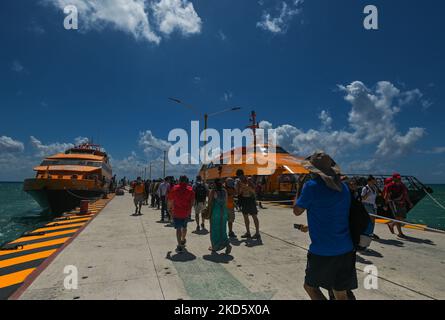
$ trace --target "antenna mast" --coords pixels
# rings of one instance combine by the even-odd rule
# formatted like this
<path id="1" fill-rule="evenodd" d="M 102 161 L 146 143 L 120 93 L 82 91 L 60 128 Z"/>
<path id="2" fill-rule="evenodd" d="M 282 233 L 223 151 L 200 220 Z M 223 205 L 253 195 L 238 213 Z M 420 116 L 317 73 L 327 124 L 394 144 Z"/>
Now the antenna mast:
<path id="1" fill-rule="evenodd" d="M 257 123 L 256 116 L 256 112 L 254 111 L 252 111 L 249 120 L 251 124 L 246 128 L 250 128 L 252 130 L 254 139 L 254 154 L 256 154 L 256 134 L 256 129 L 260 128 L 259 127 L 259 124 Z"/>

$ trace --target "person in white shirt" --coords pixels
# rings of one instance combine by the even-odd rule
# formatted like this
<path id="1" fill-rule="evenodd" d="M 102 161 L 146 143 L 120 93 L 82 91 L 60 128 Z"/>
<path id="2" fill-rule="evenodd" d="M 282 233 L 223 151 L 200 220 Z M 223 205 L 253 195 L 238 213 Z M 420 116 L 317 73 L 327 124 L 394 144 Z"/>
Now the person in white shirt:
<path id="1" fill-rule="evenodd" d="M 361 196 L 362 202 L 365 208 L 370 215 L 377 215 L 377 210 L 376 199 L 379 194 L 379 189 L 378 189 L 376 180 L 373 176 L 369 176 L 367 180 L 367 185 L 362 189 Z M 372 224 L 372 230 L 370 230 L 373 238 L 378 239 L 378 238 L 374 233 L 375 221 L 375 217 L 370 216 Z"/>
<path id="2" fill-rule="evenodd" d="M 167 215 L 168 220 L 170 220 L 170 216 L 167 209 L 167 199 L 168 193 L 170 190 L 170 183 L 165 179 L 164 178 L 162 182 L 159 186 L 158 193 L 160 197 L 161 203 L 161 221 L 165 221 L 164 220 Z"/>

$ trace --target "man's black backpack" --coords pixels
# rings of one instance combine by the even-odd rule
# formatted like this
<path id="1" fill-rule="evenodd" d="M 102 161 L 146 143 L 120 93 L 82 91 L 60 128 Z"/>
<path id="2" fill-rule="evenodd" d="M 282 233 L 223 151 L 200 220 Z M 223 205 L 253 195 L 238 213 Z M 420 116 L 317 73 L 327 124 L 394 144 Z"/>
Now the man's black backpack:
<path id="1" fill-rule="evenodd" d="M 195 188 L 195 198 L 196 202 L 201 203 L 205 202 L 206 201 L 207 193 L 207 189 L 203 183 L 197 183 L 196 187 Z"/>
<path id="2" fill-rule="evenodd" d="M 370 222 L 371 222 L 370 217 L 367 211 L 361 202 L 352 196 L 351 201 L 350 213 L 349 218 L 350 232 L 353 244 L 356 248 L 360 242 L 360 237 L 364 232 L 367 228 Z"/>

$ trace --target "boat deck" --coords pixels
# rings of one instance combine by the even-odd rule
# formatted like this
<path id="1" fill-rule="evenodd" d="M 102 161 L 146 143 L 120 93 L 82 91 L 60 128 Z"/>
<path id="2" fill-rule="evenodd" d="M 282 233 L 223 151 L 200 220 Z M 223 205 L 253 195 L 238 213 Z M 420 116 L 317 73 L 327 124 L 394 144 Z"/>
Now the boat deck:
<path id="1" fill-rule="evenodd" d="M 209 235 L 204 232 L 194 234 L 194 223 L 190 223 L 186 253 L 179 254 L 175 253 L 176 242 L 174 229 L 168 225 L 160 222 L 160 211 L 143 206 L 143 216 L 132 216 L 133 207 L 131 195 L 117 197 L 46 267 L 30 285 L 25 285 L 13 295 L 13 299 L 209 299 L 307 299 L 303 286 L 306 257 L 309 240 L 307 235 L 293 229 L 293 223 L 305 223 L 305 217 L 295 218 L 290 209 L 284 206 L 267 204 L 267 209 L 259 211 L 263 244 L 253 241 L 233 241 L 232 255 L 211 255 L 209 251 Z M 359 289 L 355 291 L 357 299 L 445 299 L 445 279 L 442 275 L 445 262 L 445 235 L 406 228 L 407 239 L 401 240 L 390 234 L 386 226 L 378 224 L 375 232 L 383 239 L 372 244 L 369 252 L 358 256 Z M 78 271 L 78 289 L 68 290 L 64 288 L 64 268 L 68 265 L 76 266 Z M 373 263 L 378 269 L 378 289 L 364 289 L 363 282 L 366 275 L 363 269 Z M 244 230 L 241 214 L 237 214 L 235 231 L 239 236 Z"/>

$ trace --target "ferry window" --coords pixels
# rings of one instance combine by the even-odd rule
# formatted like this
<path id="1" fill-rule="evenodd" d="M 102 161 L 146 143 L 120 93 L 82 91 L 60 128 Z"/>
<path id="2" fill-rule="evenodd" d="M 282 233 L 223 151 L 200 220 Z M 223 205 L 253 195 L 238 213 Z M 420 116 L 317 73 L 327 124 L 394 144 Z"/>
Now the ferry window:
<path id="1" fill-rule="evenodd" d="M 68 165 L 74 165 L 85 166 L 96 167 L 100 168 L 103 164 L 100 162 L 95 162 L 82 160 L 76 159 L 61 159 L 59 160 L 44 160 L 41 164 L 41 166 L 47 166 Z"/>

